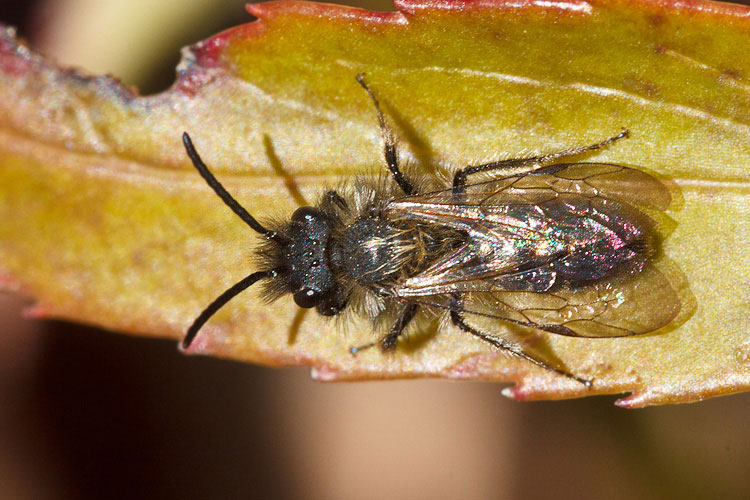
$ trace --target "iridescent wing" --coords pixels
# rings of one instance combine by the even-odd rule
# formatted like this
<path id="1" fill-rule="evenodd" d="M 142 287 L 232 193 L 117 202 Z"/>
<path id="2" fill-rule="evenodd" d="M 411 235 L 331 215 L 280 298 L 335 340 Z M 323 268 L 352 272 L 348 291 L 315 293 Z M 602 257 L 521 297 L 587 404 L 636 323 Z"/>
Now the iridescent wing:
<path id="1" fill-rule="evenodd" d="M 564 282 L 591 282 L 610 273 L 614 267 L 643 253 L 636 245 L 648 245 L 655 223 L 641 211 L 624 201 L 632 191 L 635 204 L 658 209 L 667 208 L 670 194 L 660 182 L 643 172 L 618 165 L 577 163 L 553 165 L 530 174 L 519 175 L 471 185 L 459 196 L 448 190 L 397 199 L 389 203 L 385 212 L 388 217 L 411 220 L 434 227 L 443 227 L 464 232 L 470 236 L 467 244 L 449 253 L 425 270 L 399 283 L 396 294 L 403 297 L 455 292 L 477 292 L 523 288 L 542 292 Z"/>
<path id="2" fill-rule="evenodd" d="M 679 299 L 667 280 L 650 262 L 653 252 L 643 246 L 650 246 L 654 222 L 635 206 L 656 212 L 669 207 L 670 194 L 664 185 L 644 172 L 619 165 L 576 163 L 549 166 L 533 173 L 492 180 L 467 186 L 464 194 L 457 196 L 450 190 L 397 199 L 388 205 L 386 213 L 389 217 L 402 218 L 463 231 L 470 235 L 469 243 L 449 253 L 422 272 L 403 280 L 394 287 L 394 294 L 406 301 L 450 309 L 450 298 L 460 294 L 464 304 L 459 309 L 469 314 L 502 319 L 567 335 L 593 337 L 625 336 L 649 332 L 666 325 L 677 315 L 680 307 Z"/>

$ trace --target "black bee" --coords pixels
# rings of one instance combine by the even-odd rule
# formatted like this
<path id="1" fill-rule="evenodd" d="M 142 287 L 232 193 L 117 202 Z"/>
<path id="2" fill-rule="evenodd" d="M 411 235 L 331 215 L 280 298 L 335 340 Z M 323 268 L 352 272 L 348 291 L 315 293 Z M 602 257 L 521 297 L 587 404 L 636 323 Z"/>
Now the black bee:
<path id="1" fill-rule="evenodd" d="M 617 164 L 593 163 L 554 163 L 560 159 L 598 150 L 628 136 L 627 130 L 600 143 L 554 153 L 469 166 L 455 172 L 450 188 L 406 173 L 400 168 L 395 137 L 385 120 L 378 101 L 360 73 L 356 78 L 374 105 L 384 143 L 384 156 L 391 178 L 358 179 L 346 188 L 325 192 L 317 205 L 298 208 L 288 222 L 272 228 L 259 223 L 226 191 L 203 163 L 187 133 L 182 136 L 186 151 L 195 167 L 224 203 L 265 240 L 257 252 L 265 268 L 246 277 L 220 295 L 193 321 L 181 345 L 188 347 L 207 320 L 229 300 L 259 280 L 266 280 L 264 294 L 270 301 L 290 292 L 297 306 L 316 309 L 323 316 L 337 316 L 348 309 L 373 318 L 393 317 L 390 328 L 377 343 L 383 351 L 393 351 L 401 334 L 420 311 L 445 315 L 461 330 L 536 365 L 590 386 L 592 382 L 555 367 L 527 353 L 518 345 L 470 323 L 501 322 L 571 337 L 616 337 L 654 332 L 674 319 L 680 308 L 679 299 L 665 277 L 653 266 L 655 222 L 646 213 L 666 210 L 672 198 L 663 184 L 646 173 Z M 478 174 L 493 174 L 491 179 L 469 184 L 467 179 Z M 350 349 L 353 354 L 375 343 Z"/>

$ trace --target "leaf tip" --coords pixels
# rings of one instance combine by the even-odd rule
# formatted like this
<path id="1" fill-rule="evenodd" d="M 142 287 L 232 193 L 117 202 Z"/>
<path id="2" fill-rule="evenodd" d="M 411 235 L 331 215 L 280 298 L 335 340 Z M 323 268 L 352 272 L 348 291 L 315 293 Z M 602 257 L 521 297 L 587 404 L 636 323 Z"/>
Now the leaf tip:
<path id="1" fill-rule="evenodd" d="M 625 409 L 634 409 L 641 408 L 645 406 L 645 398 L 643 394 L 633 393 L 628 396 L 615 401 L 615 406 Z"/>

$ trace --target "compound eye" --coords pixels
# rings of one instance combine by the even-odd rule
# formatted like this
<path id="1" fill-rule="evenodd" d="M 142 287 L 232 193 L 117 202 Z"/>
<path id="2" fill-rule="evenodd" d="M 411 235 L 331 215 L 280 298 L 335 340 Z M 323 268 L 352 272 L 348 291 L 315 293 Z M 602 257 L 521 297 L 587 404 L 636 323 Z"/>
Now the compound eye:
<path id="1" fill-rule="evenodd" d="M 313 207 L 305 206 L 297 209 L 293 214 L 291 218 L 292 221 L 297 222 L 304 223 L 304 222 L 320 218 L 322 214 L 320 210 Z"/>
<path id="2" fill-rule="evenodd" d="M 311 308 L 316 306 L 320 300 L 320 294 L 314 290 L 309 288 L 302 288 L 302 289 L 294 293 L 293 298 L 295 302 L 299 307 L 306 308 Z"/>

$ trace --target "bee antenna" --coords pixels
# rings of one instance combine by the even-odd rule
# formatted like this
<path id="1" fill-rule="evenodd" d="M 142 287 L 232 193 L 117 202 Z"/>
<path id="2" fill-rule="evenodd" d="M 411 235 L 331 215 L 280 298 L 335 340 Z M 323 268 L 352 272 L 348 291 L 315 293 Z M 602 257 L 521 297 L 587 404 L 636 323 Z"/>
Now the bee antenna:
<path id="1" fill-rule="evenodd" d="M 279 234 L 264 227 L 241 206 L 229 193 L 210 171 L 201 158 L 196 150 L 188 133 L 184 132 L 182 137 L 184 146 L 188 156 L 197 170 L 207 183 L 227 206 L 249 226 L 257 232 L 282 245 L 286 245 L 289 241 Z"/>
<path id="2" fill-rule="evenodd" d="M 280 270 L 274 269 L 272 270 L 255 272 L 244 278 L 226 290 L 204 309 L 189 328 L 182 342 L 182 348 L 187 349 L 190 345 L 203 325 L 222 307 L 233 298 L 258 281 L 265 278 L 274 278 Z"/>

